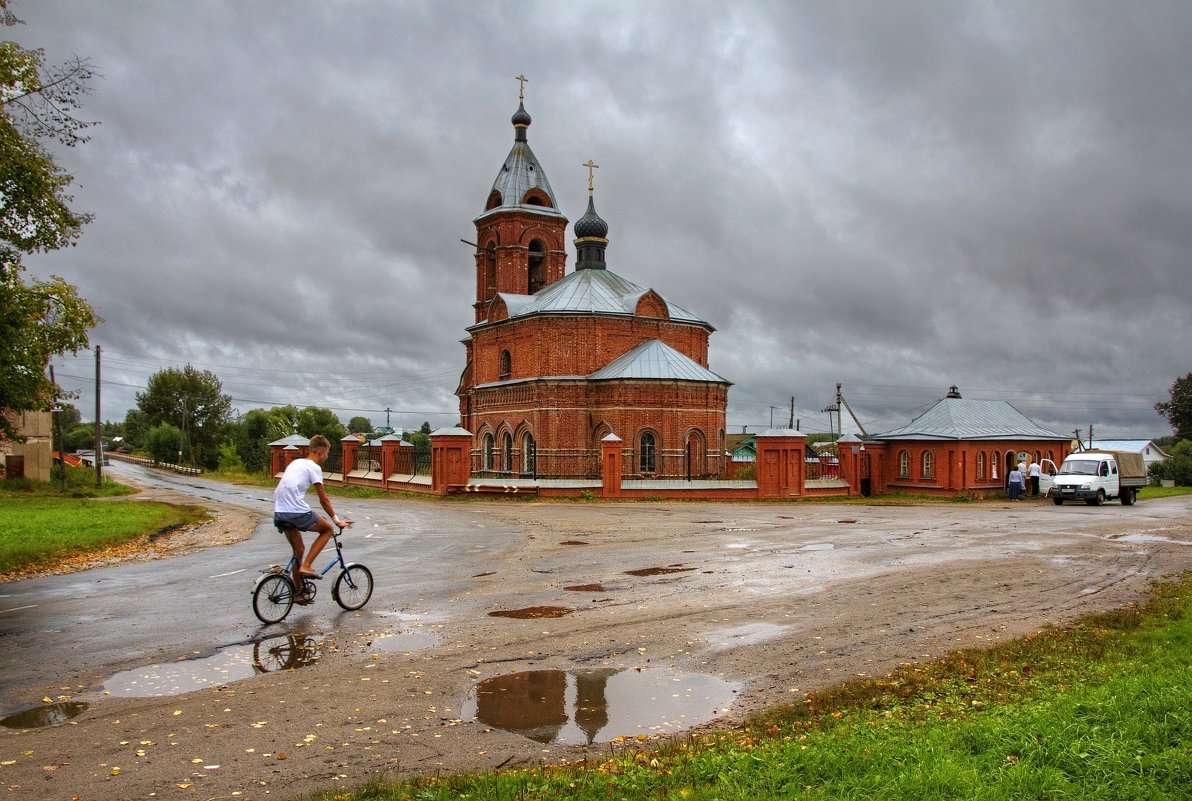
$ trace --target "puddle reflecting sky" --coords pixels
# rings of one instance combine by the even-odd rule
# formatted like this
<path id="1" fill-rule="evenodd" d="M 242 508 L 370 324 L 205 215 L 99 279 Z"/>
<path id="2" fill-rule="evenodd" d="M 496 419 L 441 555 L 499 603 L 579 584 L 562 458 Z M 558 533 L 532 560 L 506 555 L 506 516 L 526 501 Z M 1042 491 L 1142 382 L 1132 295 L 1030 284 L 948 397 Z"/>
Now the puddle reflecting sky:
<path id="1" fill-rule="evenodd" d="M 461 717 L 525 736 L 538 742 L 569 745 L 605 742 L 621 736 L 650 735 L 681 731 L 705 723 L 723 712 L 732 704 L 735 685 L 716 677 L 657 668 L 638 670 L 597 669 L 569 671 L 554 670 L 528 671 L 492 677 L 478 684 L 463 706 Z"/>
<path id="2" fill-rule="evenodd" d="M 298 633 L 289 633 L 265 638 L 253 643 L 226 647 L 209 656 L 156 664 L 116 673 L 104 683 L 103 689 L 113 696 L 128 697 L 172 696 L 243 680 L 264 673 L 302 668 L 317 664 L 327 642 L 323 637 Z M 367 652 L 398 653 L 420 650 L 437 643 L 437 634 L 421 627 L 396 631 L 381 631 L 366 633 L 348 642 L 347 647 L 355 645 Z"/>

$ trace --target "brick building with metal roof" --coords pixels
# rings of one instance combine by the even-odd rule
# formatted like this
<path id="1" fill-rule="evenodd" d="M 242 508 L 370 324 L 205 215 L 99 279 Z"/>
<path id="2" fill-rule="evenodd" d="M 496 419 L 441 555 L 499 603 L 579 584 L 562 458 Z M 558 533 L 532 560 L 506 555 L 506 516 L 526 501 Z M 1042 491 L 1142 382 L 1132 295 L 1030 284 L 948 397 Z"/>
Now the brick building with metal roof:
<path id="1" fill-rule="evenodd" d="M 965 400 L 955 385 L 946 396 L 908 424 L 873 436 L 866 446 L 871 455 L 869 461 L 875 492 L 895 491 L 940 494 L 1001 492 L 1009 473 L 1019 461 L 1042 463 L 1046 458 L 1058 465 L 1071 449 L 1068 436 L 1040 427 L 1005 400 Z"/>
<path id="2" fill-rule="evenodd" d="M 464 341 L 468 359 L 456 392 L 460 402 L 461 426 L 473 435 L 472 472 L 477 474 L 557 478 L 589 478 L 601 475 L 601 440 L 612 433 L 622 440 L 625 478 L 695 478 L 722 474 L 728 381 L 708 368 L 708 338 L 715 328 L 650 288 L 643 288 L 607 269 L 608 224 L 595 211 L 591 160 L 587 211 L 575 224 L 576 268 L 566 275 L 565 233 L 568 220 L 561 212 L 546 174 L 527 142 L 530 116 L 524 108 L 524 92 L 512 120 L 516 140 L 489 192 L 484 211 L 474 220 L 477 238 L 475 322 Z"/>

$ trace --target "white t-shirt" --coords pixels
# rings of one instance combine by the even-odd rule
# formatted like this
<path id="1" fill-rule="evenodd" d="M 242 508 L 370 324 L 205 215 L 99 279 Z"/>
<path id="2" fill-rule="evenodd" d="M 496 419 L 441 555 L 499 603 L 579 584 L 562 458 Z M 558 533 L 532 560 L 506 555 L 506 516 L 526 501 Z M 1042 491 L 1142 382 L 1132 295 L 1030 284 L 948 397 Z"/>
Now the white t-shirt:
<path id="1" fill-rule="evenodd" d="M 284 513 L 300 513 L 312 511 L 305 499 L 305 494 L 312 484 L 323 484 L 323 474 L 320 465 L 309 458 L 300 458 L 289 464 L 284 472 L 274 493 L 275 512 Z"/>

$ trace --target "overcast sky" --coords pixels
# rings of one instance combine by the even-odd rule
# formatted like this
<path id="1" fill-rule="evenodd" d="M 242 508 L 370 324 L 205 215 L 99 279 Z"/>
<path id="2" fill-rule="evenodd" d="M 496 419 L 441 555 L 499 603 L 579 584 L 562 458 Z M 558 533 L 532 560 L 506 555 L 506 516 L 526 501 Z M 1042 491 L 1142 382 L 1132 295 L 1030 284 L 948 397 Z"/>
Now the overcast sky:
<path id="1" fill-rule="evenodd" d="M 519 74 L 527 76 L 528 138 L 572 224 L 585 211 L 588 158 L 597 162 L 595 206 L 609 225 L 608 268 L 711 322 L 710 368 L 730 380 L 729 432 L 786 424 L 793 395 L 803 431 L 825 431 L 836 382 L 870 434 L 904 425 L 957 384 L 965 398 L 1003 399 L 1054 431 L 1149 437 L 1171 433 L 1153 407 L 1192 364 L 1192 2 L 1166 2 L 828 2 L 481 2 L 14 0 L 12 8 L 27 24 L 3 32 L 56 63 L 78 53 L 100 70 L 83 115 L 101 122 L 86 145 L 60 153 L 60 164 L 77 177 L 76 206 L 95 215 L 76 248 L 28 259 L 32 274 L 57 273 L 76 285 L 106 321 L 91 336 L 103 353 L 103 418 L 121 420 L 152 373 L 189 364 L 218 374 L 237 411 L 288 403 L 331 407 L 345 421 L 357 415 L 401 427 L 453 425 L 475 290 L 472 225 L 512 144 Z M 94 417 L 94 356 L 54 360 L 61 384 L 78 389 L 85 419 Z"/>

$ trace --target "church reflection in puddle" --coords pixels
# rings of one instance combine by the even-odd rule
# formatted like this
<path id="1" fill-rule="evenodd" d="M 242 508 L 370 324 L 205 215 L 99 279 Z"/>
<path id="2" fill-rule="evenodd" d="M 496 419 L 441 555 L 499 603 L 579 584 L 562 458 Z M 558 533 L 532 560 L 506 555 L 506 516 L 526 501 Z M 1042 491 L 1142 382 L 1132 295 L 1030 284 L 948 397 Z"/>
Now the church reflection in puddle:
<path id="1" fill-rule="evenodd" d="M 734 685 L 716 677 L 657 668 L 640 670 L 595 669 L 570 671 L 552 670 L 527 671 L 493 677 L 479 683 L 463 706 L 462 717 L 522 735 L 542 743 L 575 745 L 604 742 L 623 736 L 675 732 L 697 726 L 727 711 L 735 691 Z"/>

